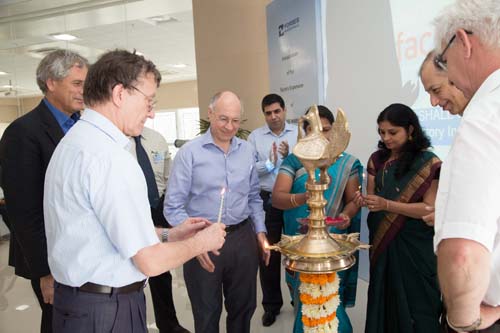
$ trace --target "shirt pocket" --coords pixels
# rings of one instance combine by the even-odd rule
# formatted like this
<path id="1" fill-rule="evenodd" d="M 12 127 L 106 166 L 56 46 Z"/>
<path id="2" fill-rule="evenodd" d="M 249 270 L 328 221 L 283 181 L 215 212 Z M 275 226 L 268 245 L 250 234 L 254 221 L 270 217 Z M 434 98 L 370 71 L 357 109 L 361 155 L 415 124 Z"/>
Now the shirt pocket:
<path id="1" fill-rule="evenodd" d="M 250 163 L 249 165 L 232 168 L 229 171 L 228 179 L 229 183 L 229 186 L 233 191 L 242 195 L 247 195 L 250 190 L 250 178 L 253 166 L 254 165 Z"/>

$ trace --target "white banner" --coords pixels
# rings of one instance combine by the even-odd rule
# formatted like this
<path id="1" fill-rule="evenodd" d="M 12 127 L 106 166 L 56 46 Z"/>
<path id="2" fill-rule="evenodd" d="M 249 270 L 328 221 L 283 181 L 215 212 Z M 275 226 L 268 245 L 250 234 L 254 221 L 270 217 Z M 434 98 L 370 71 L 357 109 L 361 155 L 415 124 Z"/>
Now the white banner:
<path id="1" fill-rule="evenodd" d="M 323 104 L 323 62 L 321 40 L 320 0 L 300 0 L 296 1 L 284 0 L 275 0 L 267 6 L 267 26 L 269 58 L 270 92 L 276 93 L 283 97 L 287 106 L 288 118 L 297 120 L 313 104 Z"/>

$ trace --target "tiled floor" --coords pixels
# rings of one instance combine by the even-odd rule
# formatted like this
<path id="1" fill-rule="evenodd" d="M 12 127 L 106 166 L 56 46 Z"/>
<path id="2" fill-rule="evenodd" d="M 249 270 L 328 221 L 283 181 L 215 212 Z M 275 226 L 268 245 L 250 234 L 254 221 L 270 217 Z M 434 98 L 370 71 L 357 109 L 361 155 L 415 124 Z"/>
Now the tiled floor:
<path id="1" fill-rule="evenodd" d="M 0 333 L 34 333 L 39 331 L 40 310 L 28 280 L 17 277 L 13 274 L 13 267 L 7 266 L 8 250 L 8 241 L 0 239 Z M 270 327 L 263 327 L 260 320 L 263 313 L 262 307 L 258 306 L 253 318 L 251 331 L 255 333 L 291 333 L 293 326 L 293 309 L 289 302 L 289 295 L 286 285 L 282 282 L 282 290 L 285 297 L 285 304 L 275 324 Z M 194 327 L 189 300 L 182 276 L 182 271 L 180 267 L 172 272 L 173 278 L 173 290 L 178 318 L 182 325 L 193 332 Z M 367 283 L 359 279 L 356 307 L 348 310 L 355 333 L 363 332 L 366 304 Z M 148 312 L 147 316 L 149 332 L 158 332 L 154 323 L 154 318 L 149 290 L 146 290 Z M 221 332 L 225 332 L 225 312 L 221 319 Z M 258 302 L 260 306 L 261 295 L 259 286 Z"/>

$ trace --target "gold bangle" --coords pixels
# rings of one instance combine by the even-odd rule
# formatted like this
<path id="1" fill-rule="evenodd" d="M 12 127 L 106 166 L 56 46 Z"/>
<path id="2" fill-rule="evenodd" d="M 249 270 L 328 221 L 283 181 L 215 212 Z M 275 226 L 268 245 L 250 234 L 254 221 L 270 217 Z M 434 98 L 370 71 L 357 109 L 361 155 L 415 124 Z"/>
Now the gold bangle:
<path id="1" fill-rule="evenodd" d="M 297 207 L 299 206 L 297 202 L 296 203 L 295 195 L 297 194 L 291 194 L 290 199 L 292 206 L 293 207 Z"/>

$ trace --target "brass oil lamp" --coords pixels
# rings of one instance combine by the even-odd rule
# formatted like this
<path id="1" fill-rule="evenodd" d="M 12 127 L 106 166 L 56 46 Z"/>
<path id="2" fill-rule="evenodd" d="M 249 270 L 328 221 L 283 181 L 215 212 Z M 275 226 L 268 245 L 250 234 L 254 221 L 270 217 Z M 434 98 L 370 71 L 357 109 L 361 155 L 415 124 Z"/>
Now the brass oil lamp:
<path id="1" fill-rule="evenodd" d="M 324 198 L 323 192 L 329 187 L 330 178 L 327 172 L 328 167 L 333 164 L 347 147 L 350 139 L 350 134 L 344 112 L 339 109 L 328 140 L 322 133 L 322 127 L 317 107 L 313 105 L 305 116 L 301 117 L 299 121 L 299 139 L 292 151 L 302 163 L 308 174 L 306 188 L 309 193 L 309 197 L 307 201 L 310 211 L 308 219 L 308 231 L 306 235 L 291 236 L 283 235 L 279 243 L 269 246 L 273 250 L 277 250 L 283 254 L 286 267 L 291 270 L 311 274 L 318 274 L 329 273 L 348 269 L 354 265 L 356 261 L 354 254 L 358 249 L 366 249 L 370 246 L 364 244 L 359 241 L 359 233 L 345 234 L 329 234 L 325 222 L 325 207 L 327 202 Z M 305 120 L 312 128 L 310 133 L 304 136 L 300 130 Z M 314 175 L 317 168 L 321 169 L 319 179 Z"/>

